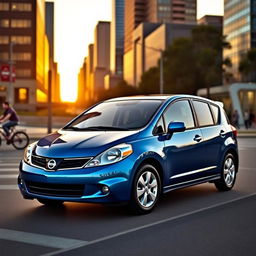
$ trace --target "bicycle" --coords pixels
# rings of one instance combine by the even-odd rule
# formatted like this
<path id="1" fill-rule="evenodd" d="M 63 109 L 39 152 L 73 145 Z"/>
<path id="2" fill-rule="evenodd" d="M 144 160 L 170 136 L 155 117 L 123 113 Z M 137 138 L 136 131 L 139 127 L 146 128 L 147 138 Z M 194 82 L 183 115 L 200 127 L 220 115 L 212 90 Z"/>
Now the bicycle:
<path id="1" fill-rule="evenodd" d="M 28 135 L 24 131 L 18 130 L 15 129 L 15 126 L 14 126 L 10 128 L 10 134 L 11 136 L 9 140 L 10 141 L 10 145 L 11 143 L 15 149 L 21 150 L 27 147 L 29 143 L 29 139 Z M 0 129 L 0 147 L 2 143 L 2 135 L 6 141 L 8 140 L 6 135 L 1 126 Z"/>

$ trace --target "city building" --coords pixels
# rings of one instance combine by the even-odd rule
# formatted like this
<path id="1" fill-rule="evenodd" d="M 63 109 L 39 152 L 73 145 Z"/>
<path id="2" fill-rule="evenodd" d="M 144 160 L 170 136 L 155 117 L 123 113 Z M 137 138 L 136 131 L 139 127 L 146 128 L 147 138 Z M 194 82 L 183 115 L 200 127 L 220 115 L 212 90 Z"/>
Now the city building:
<path id="1" fill-rule="evenodd" d="M 94 90 L 97 91 L 104 89 L 104 79 L 105 75 L 109 74 L 110 70 L 110 22 L 101 21 L 96 25 L 94 35 L 93 60 L 93 82 Z"/>
<path id="2" fill-rule="evenodd" d="M 0 82 L 1 100 L 7 99 L 14 104 L 15 108 L 27 110 L 35 110 L 36 104 L 38 102 L 45 102 L 47 99 L 49 60 L 49 45 L 48 40 L 45 34 L 45 0 L 21 0 L 14 2 L 10 0 L 0 0 L 0 64 L 11 64 L 15 66 L 16 70 L 16 82 Z"/>
<path id="3" fill-rule="evenodd" d="M 87 84 L 86 82 L 87 78 L 87 72 L 86 74 L 87 68 L 87 58 L 84 58 L 84 61 L 82 67 L 80 69 L 78 76 L 78 92 L 77 103 L 81 106 L 85 106 L 86 102 Z"/>
<path id="4" fill-rule="evenodd" d="M 230 58 L 232 65 L 228 70 L 233 76 L 233 81 L 240 81 L 241 77 L 239 73 L 239 63 L 248 50 L 256 47 L 256 0 L 246 0 L 240 1 L 228 0 L 224 0 L 224 22 L 223 33 L 227 36 L 226 40 L 230 42 L 232 49 L 224 49 L 224 58 Z"/>
<path id="5" fill-rule="evenodd" d="M 206 15 L 202 17 L 198 20 L 198 24 L 201 25 L 209 25 L 213 26 L 222 30 L 223 28 L 223 16 L 215 15 Z"/>
<path id="6" fill-rule="evenodd" d="M 120 75 L 122 76 L 123 72 L 123 63 L 124 41 L 124 0 L 112 0 L 112 18 L 111 22 L 110 39 L 110 68 L 111 74 Z"/>
<path id="7" fill-rule="evenodd" d="M 134 42 L 134 34 L 138 41 L 137 32 L 133 31 L 142 23 L 148 24 L 152 23 L 159 24 L 163 23 L 180 24 L 187 24 L 194 25 L 197 23 L 196 16 L 196 0 L 129 0 L 125 0 L 125 18 L 124 57 L 124 79 L 130 84 L 137 86 L 140 79 L 139 76 L 145 71 L 142 57 L 142 69 L 138 70 L 137 74 L 134 74 L 135 66 L 137 67 L 135 61 L 136 58 L 140 58 L 136 54 L 136 52 L 141 52 L 140 49 L 135 49 L 134 47 L 140 48 L 144 44 L 138 43 L 135 47 Z"/>
<path id="8" fill-rule="evenodd" d="M 94 54 L 93 56 L 94 50 L 94 44 L 90 44 L 88 47 L 88 55 L 85 62 L 86 62 L 86 92 L 85 99 L 87 101 L 94 100 L 94 85 L 93 81 L 94 75 L 93 73 L 94 69 Z"/>

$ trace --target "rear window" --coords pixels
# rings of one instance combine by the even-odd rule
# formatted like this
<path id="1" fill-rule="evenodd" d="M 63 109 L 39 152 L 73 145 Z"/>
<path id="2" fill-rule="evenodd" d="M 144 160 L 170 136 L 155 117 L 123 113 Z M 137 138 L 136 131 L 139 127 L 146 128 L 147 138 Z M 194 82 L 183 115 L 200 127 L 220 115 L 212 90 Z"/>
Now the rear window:
<path id="1" fill-rule="evenodd" d="M 193 101 L 193 103 L 196 113 L 199 125 L 201 127 L 214 125 L 214 121 L 208 104 L 204 102 L 198 101 Z"/>
<path id="2" fill-rule="evenodd" d="M 216 106 L 212 104 L 210 104 L 211 106 L 212 111 L 214 119 L 215 124 L 218 124 L 220 120 L 218 119 L 220 119 L 219 116 L 220 115 L 219 112 L 219 108 Z"/>

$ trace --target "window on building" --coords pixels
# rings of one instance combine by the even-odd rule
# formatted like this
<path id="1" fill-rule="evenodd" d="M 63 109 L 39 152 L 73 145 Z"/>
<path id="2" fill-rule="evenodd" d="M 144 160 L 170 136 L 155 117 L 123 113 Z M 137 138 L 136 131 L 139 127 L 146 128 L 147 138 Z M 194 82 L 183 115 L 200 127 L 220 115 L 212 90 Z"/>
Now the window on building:
<path id="1" fill-rule="evenodd" d="M 4 28 L 8 28 L 9 26 L 9 19 L 3 19 L 1 20 L 0 21 L 0 27 Z"/>
<path id="2" fill-rule="evenodd" d="M 0 61 L 8 61 L 9 59 L 9 53 L 7 52 L 0 52 Z"/>
<path id="3" fill-rule="evenodd" d="M 189 102 L 186 100 L 181 100 L 183 101 L 178 101 L 170 105 L 168 109 L 164 112 L 165 127 L 168 127 L 169 123 L 172 122 L 184 122 L 186 129 L 194 128 L 195 126 L 193 116 Z"/>
<path id="4" fill-rule="evenodd" d="M 24 104 L 29 102 L 29 92 L 28 88 L 15 88 L 15 102 L 20 104 Z"/>
<path id="5" fill-rule="evenodd" d="M 11 20 L 11 27 L 14 28 L 30 28 L 31 26 L 31 20 L 19 19 L 15 19 Z"/>
<path id="6" fill-rule="evenodd" d="M 6 3 L 0 2 L 0 11 L 9 11 L 9 3 Z"/>
<path id="7" fill-rule="evenodd" d="M 207 126 L 214 125 L 214 123 L 211 112 L 207 103 L 199 101 L 193 101 L 193 103 L 196 113 L 199 124 L 199 126 L 204 127 L 202 126 Z"/>
<path id="8" fill-rule="evenodd" d="M 32 9 L 32 5 L 29 3 L 18 3 L 14 2 L 16 3 L 12 3 L 11 8 L 12 11 L 17 11 L 30 12 Z"/>
<path id="9" fill-rule="evenodd" d="M 16 69 L 16 76 L 22 78 L 26 78 L 31 77 L 31 69 Z"/>
<path id="10" fill-rule="evenodd" d="M 31 59 L 31 53 L 29 52 L 21 52 L 17 53 L 13 53 L 13 57 L 12 55 L 13 60 L 18 61 L 30 61 Z"/>
<path id="11" fill-rule="evenodd" d="M 9 44 L 9 37 L 7 36 L 0 36 L 0 44 Z"/>
<path id="12" fill-rule="evenodd" d="M 15 42 L 15 44 L 31 44 L 31 36 L 12 36 L 11 39 L 12 42 Z"/>

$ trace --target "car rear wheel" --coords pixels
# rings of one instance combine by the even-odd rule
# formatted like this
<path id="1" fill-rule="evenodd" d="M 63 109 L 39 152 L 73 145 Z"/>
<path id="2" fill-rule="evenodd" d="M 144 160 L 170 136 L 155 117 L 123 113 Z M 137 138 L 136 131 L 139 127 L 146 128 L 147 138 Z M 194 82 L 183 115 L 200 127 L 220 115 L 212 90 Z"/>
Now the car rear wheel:
<path id="1" fill-rule="evenodd" d="M 147 164 L 141 167 L 137 173 L 134 180 L 133 184 L 131 201 L 130 202 L 130 206 L 131 210 L 137 214 L 142 214 L 149 213 L 153 209 L 157 202 L 159 198 L 161 189 L 161 181 L 158 173 L 155 167 L 151 165 Z"/>
<path id="2" fill-rule="evenodd" d="M 236 178 L 237 168 L 236 162 L 233 155 L 229 153 L 230 154 L 227 154 L 223 162 L 222 168 L 221 179 L 215 182 L 215 184 L 216 188 L 220 191 L 227 191 L 232 189 L 235 183 Z"/>
<path id="3" fill-rule="evenodd" d="M 46 206 L 52 207 L 56 207 L 61 206 L 64 202 L 65 201 L 57 200 L 41 199 L 38 198 L 37 201 Z"/>

